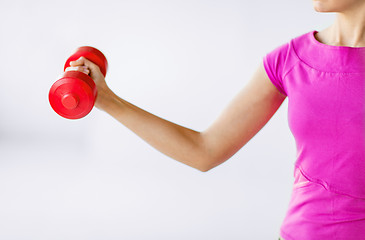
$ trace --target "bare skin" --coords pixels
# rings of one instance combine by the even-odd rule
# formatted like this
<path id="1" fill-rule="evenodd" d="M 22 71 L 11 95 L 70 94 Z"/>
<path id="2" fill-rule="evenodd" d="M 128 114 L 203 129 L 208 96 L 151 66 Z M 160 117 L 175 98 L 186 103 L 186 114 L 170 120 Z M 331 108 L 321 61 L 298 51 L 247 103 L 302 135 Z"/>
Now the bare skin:
<path id="1" fill-rule="evenodd" d="M 97 66 L 83 57 L 78 60 L 70 64 L 75 68 L 66 69 L 88 72 L 95 82 L 98 90 L 98 95 L 95 106 L 100 109 L 108 113 L 135 133 L 156 149 L 174 159 L 199 170 L 205 172 L 224 162 L 237 152 L 241 148 L 266 124 L 280 106 L 286 96 L 280 93 L 270 81 L 262 64 L 259 65 L 251 80 L 237 95 L 212 125 L 208 127 L 205 131 L 199 132 L 190 129 L 165 120 L 157 116 L 145 111 L 117 96 L 107 85 L 104 78 Z M 81 68 L 85 65 L 88 69 Z"/>
<path id="2" fill-rule="evenodd" d="M 213 124 L 205 130 L 200 132 L 175 124 L 143 110 L 119 97 L 108 87 L 97 65 L 81 57 L 78 61 L 71 62 L 71 67 L 65 71 L 75 70 L 84 72 L 92 77 L 96 84 L 98 91 L 98 95 L 95 106 L 108 113 L 158 150 L 174 159 L 199 170 L 205 172 L 217 166 L 226 161 L 254 137 L 271 118 L 281 105 L 287 96 L 280 93 L 271 82 L 266 73 L 262 63 L 260 63 L 250 80 L 231 102 Z M 336 12 L 337 16 L 335 21 L 332 25 L 316 34 L 317 41 L 329 45 L 340 46 L 365 47 L 365 1 L 361 0 L 313 0 L 314 9 L 318 12 Z"/>
<path id="3" fill-rule="evenodd" d="M 365 47 L 365 1 L 361 0 L 313 0 L 313 4 L 314 8 L 317 12 L 336 12 L 336 18 L 333 24 L 327 28 L 322 31 L 318 32 L 315 37 L 321 42 L 328 45 L 338 46 L 361 47 Z"/>

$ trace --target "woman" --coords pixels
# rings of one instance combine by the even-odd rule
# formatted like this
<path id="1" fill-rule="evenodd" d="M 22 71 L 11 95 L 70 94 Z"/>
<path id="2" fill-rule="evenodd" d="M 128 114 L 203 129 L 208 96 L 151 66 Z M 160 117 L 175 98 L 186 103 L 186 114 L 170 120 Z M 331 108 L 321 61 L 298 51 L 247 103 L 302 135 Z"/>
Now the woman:
<path id="1" fill-rule="evenodd" d="M 278 47 L 266 55 L 251 79 L 212 125 L 204 131 L 198 132 L 172 123 L 149 113 L 120 98 L 109 89 L 103 76 L 96 65 L 84 58 L 73 61 L 67 71 L 73 70 L 82 71 L 90 75 L 97 85 L 98 95 L 95 105 L 115 118 L 161 152 L 179 161 L 204 172 L 214 168 L 228 159 L 247 143 L 269 120 L 288 96 L 289 102 L 288 115 L 290 129 L 295 137 L 297 148 L 297 158 L 294 170 L 295 181 L 288 211 L 280 229 L 281 239 L 290 240 L 347 239 L 365 239 L 365 0 L 313 0 L 314 7 L 317 12 L 337 12 L 336 21 L 328 28 L 320 32 L 312 31 L 292 39 L 287 43 Z"/>

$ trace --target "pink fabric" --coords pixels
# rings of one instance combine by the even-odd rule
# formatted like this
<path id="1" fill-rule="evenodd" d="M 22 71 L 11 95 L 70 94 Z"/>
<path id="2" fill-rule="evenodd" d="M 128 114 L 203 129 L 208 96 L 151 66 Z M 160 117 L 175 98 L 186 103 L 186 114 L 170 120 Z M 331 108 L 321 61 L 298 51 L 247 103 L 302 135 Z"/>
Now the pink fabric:
<path id="1" fill-rule="evenodd" d="M 343 46 L 332 46 L 321 43 L 314 36 L 318 32 L 314 30 L 297 37 L 269 52 L 263 59 L 264 66 L 270 79 L 277 89 L 288 97 L 288 117 L 289 127 L 295 139 L 297 154 L 294 166 L 294 183 L 288 210 L 280 229 L 280 235 L 286 240 L 317 240 L 321 239 L 342 240 L 365 240 L 365 47 L 358 48 Z"/>

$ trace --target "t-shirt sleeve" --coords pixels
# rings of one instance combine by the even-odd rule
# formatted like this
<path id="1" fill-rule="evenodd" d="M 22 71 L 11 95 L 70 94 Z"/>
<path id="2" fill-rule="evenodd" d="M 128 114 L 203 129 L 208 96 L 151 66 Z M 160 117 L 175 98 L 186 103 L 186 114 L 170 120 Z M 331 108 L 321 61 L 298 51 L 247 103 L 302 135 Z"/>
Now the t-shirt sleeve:
<path id="1" fill-rule="evenodd" d="M 266 54 L 263 58 L 263 64 L 267 74 L 269 78 L 275 87 L 283 94 L 287 96 L 287 94 L 283 81 L 283 77 L 285 72 L 285 68 L 286 64 L 285 65 L 288 50 L 289 46 L 289 42 L 276 48 L 270 52 Z"/>

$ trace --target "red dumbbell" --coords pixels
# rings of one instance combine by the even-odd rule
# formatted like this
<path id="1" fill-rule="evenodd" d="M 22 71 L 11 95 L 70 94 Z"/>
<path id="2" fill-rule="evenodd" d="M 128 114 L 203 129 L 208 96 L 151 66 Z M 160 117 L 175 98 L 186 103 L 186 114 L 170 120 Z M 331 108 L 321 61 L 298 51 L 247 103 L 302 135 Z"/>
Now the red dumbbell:
<path id="1" fill-rule="evenodd" d="M 63 74 L 62 78 L 56 81 L 52 86 L 49 93 L 49 102 L 54 111 L 61 116 L 70 119 L 78 119 L 87 115 L 93 108 L 97 94 L 97 90 L 94 82 L 90 76 L 84 73 L 77 71 L 68 71 Z M 87 46 L 83 46 L 76 49 L 76 50 L 67 60 L 64 67 L 64 70 L 70 66 L 70 62 L 78 59 L 82 56 L 98 65 L 105 78 L 108 66 L 108 64 L 104 54 L 95 48 Z"/>

